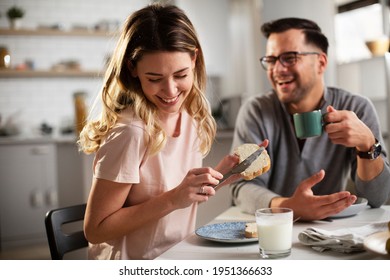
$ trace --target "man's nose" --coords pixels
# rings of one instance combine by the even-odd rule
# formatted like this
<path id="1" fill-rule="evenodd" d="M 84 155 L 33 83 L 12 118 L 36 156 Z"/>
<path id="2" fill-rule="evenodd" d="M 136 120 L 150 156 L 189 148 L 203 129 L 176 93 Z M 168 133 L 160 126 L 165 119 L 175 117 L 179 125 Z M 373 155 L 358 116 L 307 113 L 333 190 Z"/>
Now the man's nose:
<path id="1" fill-rule="evenodd" d="M 274 64 L 272 70 L 278 71 L 286 69 L 287 67 L 282 64 L 280 60 L 281 59 L 277 59 Z"/>

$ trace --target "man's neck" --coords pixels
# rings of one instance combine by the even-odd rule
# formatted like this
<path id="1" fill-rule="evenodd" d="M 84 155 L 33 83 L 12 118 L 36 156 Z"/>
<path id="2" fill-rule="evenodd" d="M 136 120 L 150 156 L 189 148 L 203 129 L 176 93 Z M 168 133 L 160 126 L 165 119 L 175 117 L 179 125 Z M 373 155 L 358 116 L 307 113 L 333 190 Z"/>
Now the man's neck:
<path id="1" fill-rule="evenodd" d="M 287 109 L 290 114 L 307 112 L 315 110 L 320 109 L 322 103 L 324 92 L 324 88 L 323 86 L 317 89 L 314 89 L 303 99 L 299 101 L 300 102 L 285 104 L 287 105 Z"/>

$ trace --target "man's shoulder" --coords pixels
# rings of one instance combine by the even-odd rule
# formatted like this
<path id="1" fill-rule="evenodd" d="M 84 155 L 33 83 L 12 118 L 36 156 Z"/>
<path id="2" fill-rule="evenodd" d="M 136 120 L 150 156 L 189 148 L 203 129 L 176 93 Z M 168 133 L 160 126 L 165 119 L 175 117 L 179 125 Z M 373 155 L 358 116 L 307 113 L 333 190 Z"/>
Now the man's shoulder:
<path id="1" fill-rule="evenodd" d="M 274 103 L 274 104 L 279 102 L 278 98 L 275 92 L 274 91 L 270 91 L 264 94 L 261 94 L 249 97 L 245 102 L 248 106 L 256 106 L 254 107 L 263 106 L 268 106 Z"/>
<path id="2" fill-rule="evenodd" d="M 348 95 L 352 95 L 354 94 L 349 91 L 345 89 L 339 87 L 333 86 L 328 86 L 327 89 L 327 93 L 330 94 L 334 95 L 335 94 L 340 94 L 350 96 Z"/>
<path id="3" fill-rule="evenodd" d="M 347 90 L 341 88 L 335 87 L 327 87 L 327 96 L 334 100 L 354 100 L 358 102 L 368 102 L 369 99 L 365 96 L 361 95 L 357 93 L 353 93 Z"/>

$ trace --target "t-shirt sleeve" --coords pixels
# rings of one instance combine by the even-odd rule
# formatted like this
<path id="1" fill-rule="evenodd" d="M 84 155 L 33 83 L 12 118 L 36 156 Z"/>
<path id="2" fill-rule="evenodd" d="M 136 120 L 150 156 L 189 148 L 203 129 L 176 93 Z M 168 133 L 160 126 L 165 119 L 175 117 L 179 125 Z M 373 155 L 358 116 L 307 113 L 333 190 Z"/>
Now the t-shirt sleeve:
<path id="1" fill-rule="evenodd" d="M 144 131 L 141 127 L 128 125 L 119 125 L 121 126 L 114 127 L 103 142 L 95 156 L 94 165 L 94 177 L 108 180 L 120 183 L 130 183 L 134 184 L 139 183 L 140 178 L 139 173 L 139 169 L 146 152 L 146 147 Z"/>

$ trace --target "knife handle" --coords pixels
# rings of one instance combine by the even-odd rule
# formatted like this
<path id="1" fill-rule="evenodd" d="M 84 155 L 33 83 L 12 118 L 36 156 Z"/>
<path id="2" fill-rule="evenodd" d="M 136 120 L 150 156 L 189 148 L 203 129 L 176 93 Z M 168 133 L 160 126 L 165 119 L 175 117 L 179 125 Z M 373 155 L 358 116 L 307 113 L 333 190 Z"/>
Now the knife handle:
<path id="1" fill-rule="evenodd" d="M 221 184 L 227 179 L 234 174 L 233 173 L 232 171 L 227 172 L 229 173 L 224 174 L 222 179 L 221 179 L 217 185 L 213 186 L 214 189 Z"/>

